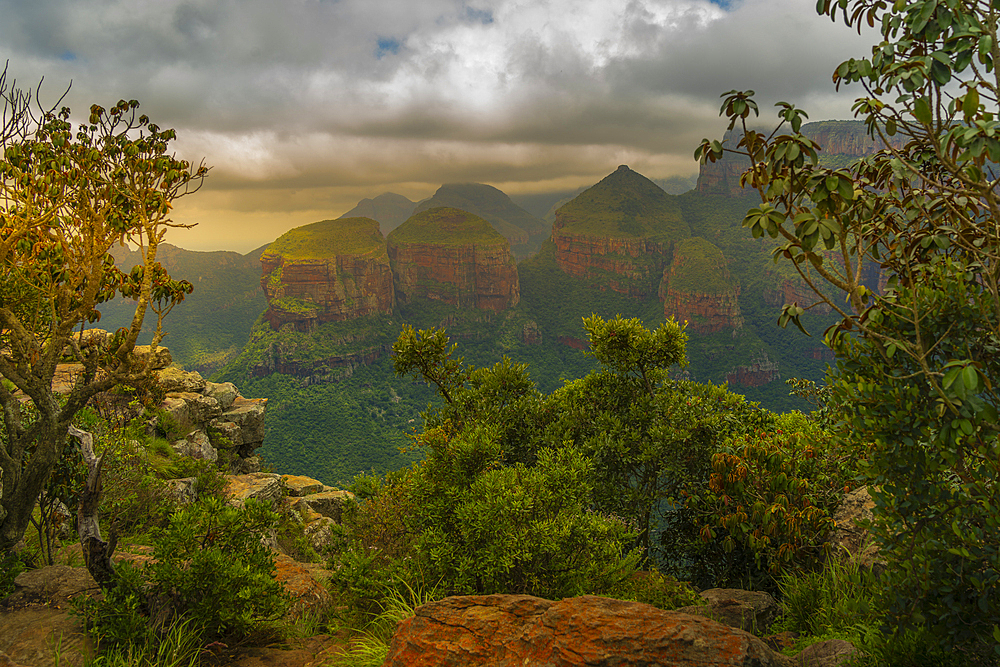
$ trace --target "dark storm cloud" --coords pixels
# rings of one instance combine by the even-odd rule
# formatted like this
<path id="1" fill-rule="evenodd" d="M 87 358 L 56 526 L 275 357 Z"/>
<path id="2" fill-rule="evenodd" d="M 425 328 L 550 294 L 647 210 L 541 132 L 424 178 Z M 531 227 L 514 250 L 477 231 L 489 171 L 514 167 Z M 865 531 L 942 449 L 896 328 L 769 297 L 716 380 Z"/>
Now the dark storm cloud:
<path id="1" fill-rule="evenodd" d="M 754 88 L 769 121 L 773 102 L 785 98 L 807 107 L 813 118 L 847 117 L 852 95 L 833 96 L 829 74 L 842 59 L 868 53 L 865 39 L 812 13 L 811 3 L 800 0 L 750 0 L 712 3 L 705 0 L 289 0 L 68 0 L 41 3 L 0 0 L 0 59 L 10 59 L 12 73 L 29 86 L 45 75 L 44 99 L 54 101 L 72 78 L 70 104 L 79 109 L 134 97 L 157 123 L 178 129 L 178 150 L 188 158 L 205 157 L 215 168 L 199 204 L 186 203 L 177 210 L 188 221 L 200 220 L 204 242 L 230 243 L 223 227 L 252 214 L 260 219 L 262 230 L 338 215 L 359 200 L 391 189 L 418 199 L 448 180 L 474 180 L 500 184 L 512 192 L 587 185 L 625 162 L 655 178 L 693 172 L 692 150 L 702 136 L 718 136 L 725 125 L 718 117 L 718 94 L 733 88 Z M 267 238 L 240 239 L 248 250 Z"/>

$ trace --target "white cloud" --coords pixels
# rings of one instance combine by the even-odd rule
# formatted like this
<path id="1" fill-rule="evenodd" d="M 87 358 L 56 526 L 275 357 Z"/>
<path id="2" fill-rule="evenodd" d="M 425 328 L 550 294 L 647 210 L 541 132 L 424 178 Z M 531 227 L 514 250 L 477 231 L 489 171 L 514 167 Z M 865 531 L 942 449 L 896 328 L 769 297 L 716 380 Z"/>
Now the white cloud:
<path id="1" fill-rule="evenodd" d="M 625 161 L 652 170 L 653 177 L 694 171 L 690 155 L 700 137 L 720 134 L 725 124 L 717 118 L 719 93 L 734 88 L 755 88 L 768 121 L 777 98 L 800 103 L 814 118 L 847 117 L 853 92 L 833 96 L 830 74 L 840 60 L 869 52 L 867 39 L 814 14 L 811 3 L 800 0 L 741 0 L 724 9 L 705 0 L 241 0 L 67 0 L 39 3 L 22 0 L 0 0 L 0 59 L 8 58 L 20 83 L 32 85 L 43 74 L 52 98 L 72 79 L 71 105 L 78 108 L 135 98 L 157 123 L 178 129 L 180 153 L 215 166 L 205 192 L 293 189 L 296 194 L 255 199 L 256 215 L 293 210 L 319 211 L 391 189 L 432 189 L 445 180 L 479 180 L 537 191 L 535 182 L 587 184 Z M 213 211 L 249 201 L 242 194 L 216 200 Z"/>

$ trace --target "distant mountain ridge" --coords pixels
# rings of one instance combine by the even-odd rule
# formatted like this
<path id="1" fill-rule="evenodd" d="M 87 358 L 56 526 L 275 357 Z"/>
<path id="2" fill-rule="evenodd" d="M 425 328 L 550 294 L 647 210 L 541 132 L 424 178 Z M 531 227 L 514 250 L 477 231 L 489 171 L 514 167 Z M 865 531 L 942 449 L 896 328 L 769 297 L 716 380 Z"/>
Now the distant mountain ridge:
<path id="1" fill-rule="evenodd" d="M 362 199 L 354 208 L 339 217 L 346 218 L 363 217 L 372 219 L 377 221 L 383 235 L 387 235 L 394 229 L 400 225 L 414 213 L 416 203 L 403 196 L 391 192 L 387 192 L 372 198 Z"/>
<path id="2" fill-rule="evenodd" d="M 414 209 L 414 213 L 437 207 L 450 207 L 470 212 L 490 222 L 497 231 L 510 241 L 512 252 L 518 257 L 524 257 L 536 251 L 549 234 L 549 225 L 517 205 L 503 192 L 492 186 L 475 183 L 452 183 L 442 185 L 433 196 L 418 203 Z"/>

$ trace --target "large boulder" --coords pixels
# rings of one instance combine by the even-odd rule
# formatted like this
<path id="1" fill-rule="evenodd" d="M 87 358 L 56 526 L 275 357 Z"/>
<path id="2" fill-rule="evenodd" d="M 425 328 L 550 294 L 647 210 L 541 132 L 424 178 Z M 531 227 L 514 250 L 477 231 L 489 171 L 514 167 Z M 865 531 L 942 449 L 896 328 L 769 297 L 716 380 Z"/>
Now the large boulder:
<path id="1" fill-rule="evenodd" d="M 529 663 L 554 667 L 668 665 L 675 667 L 792 667 L 792 659 L 776 653 L 751 634 L 699 616 L 661 610 L 645 604 L 591 596 L 578 597 L 555 602 L 525 595 L 454 596 L 418 607 L 414 616 L 399 623 L 382 667 L 468 667 L 485 664 L 494 667 L 520 667 Z"/>

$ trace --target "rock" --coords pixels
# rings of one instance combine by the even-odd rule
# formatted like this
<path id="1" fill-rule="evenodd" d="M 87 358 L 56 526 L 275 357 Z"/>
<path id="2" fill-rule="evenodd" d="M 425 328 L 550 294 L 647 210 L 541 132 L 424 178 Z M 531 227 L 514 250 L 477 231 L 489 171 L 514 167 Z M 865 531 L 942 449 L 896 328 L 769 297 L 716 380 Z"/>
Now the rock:
<path id="1" fill-rule="evenodd" d="M 20 573 L 14 580 L 14 592 L 2 602 L 7 607 L 16 607 L 28 604 L 44 604 L 59 607 L 65 606 L 71 598 L 84 593 L 97 591 L 98 587 L 86 568 L 76 568 L 63 565 L 53 565 Z"/>
<path id="2" fill-rule="evenodd" d="M 521 340 L 527 345 L 534 345 L 542 343 L 542 334 L 538 325 L 535 321 L 529 321 L 523 326 L 521 334 Z"/>
<path id="3" fill-rule="evenodd" d="M 730 371 L 726 376 L 727 383 L 732 386 L 738 386 L 759 387 L 780 379 L 779 364 L 769 360 L 766 351 L 762 349 L 758 353 L 752 354 L 748 365 L 740 365 Z"/>
<path id="4" fill-rule="evenodd" d="M 218 448 L 238 448 L 247 455 L 254 449 L 260 446 L 263 442 L 265 434 L 265 415 L 267 399 L 248 399 L 241 397 L 237 397 L 229 409 L 222 413 L 219 418 L 209 423 L 221 433 L 225 433 L 233 437 L 229 445 L 212 443 Z M 236 431 L 220 425 L 230 423 L 235 425 Z"/>
<path id="5" fill-rule="evenodd" d="M 222 383 L 206 382 L 203 393 L 215 399 L 223 411 L 227 410 L 232 406 L 239 394 L 234 384 L 230 382 Z"/>
<path id="6" fill-rule="evenodd" d="M 150 362 L 151 350 L 151 346 L 147 345 L 138 345 L 134 347 L 131 357 L 133 367 L 134 366 L 140 367 L 150 363 L 151 370 L 157 370 L 166 368 L 172 364 L 172 355 L 167 347 L 159 346 Z"/>
<path id="7" fill-rule="evenodd" d="M 175 400 L 182 400 L 185 404 L 185 409 L 176 411 L 175 420 L 179 417 L 178 424 L 187 428 L 193 427 L 207 422 L 221 415 L 222 411 L 217 400 L 212 397 L 193 392 L 169 392 L 165 398 Z"/>
<path id="8" fill-rule="evenodd" d="M 801 125 L 801 132 L 807 137 L 817 142 L 822 149 L 822 154 L 829 157 L 842 156 L 848 158 L 855 158 L 867 156 L 885 147 L 881 141 L 871 139 L 861 121 L 825 121 Z M 715 162 L 706 162 L 701 165 L 696 190 L 703 194 L 717 194 L 733 196 L 741 196 L 754 192 L 751 188 L 743 189 L 740 184 L 740 176 L 750 168 L 749 160 L 745 156 L 726 153 L 722 159 Z M 735 148 L 737 136 L 734 132 L 728 132 L 723 142 L 726 147 L 731 149 Z M 890 139 L 891 144 L 900 149 L 905 142 L 901 133 Z"/>
<path id="9" fill-rule="evenodd" d="M 196 477 L 181 478 L 166 480 L 169 495 L 180 504 L 188 504 L 197 500 Z"/>
<path id="10" fill-rule="evenodd" d="M 703 590 L 700 594 L 707 604 L 683 607 L 675 611 L 704 616 L 734 628 L 738 628 L 759 636 L 765 634 L 778 615 L 781 609 L 773 597 L 764 592 L 754 592 L 737 589 L 716 589 Z"/>
<path id="11" fill-rule="evenodd" d="M 226 475 L 227 486 L 224 492 L 230 504 L 241 506 L 249 499 L 256 499 L 264 502 L 272 506 L 276 506 L 284 496 L 284 488 L 280 481 L 280 475 L 273 473 L 263 473 L 260 472 L 242 475 Z"/>
<path id="12" fill-rule="evenodd" d="M 240 467 L 242 471 L 242 474 L 247 474 L 260 472 L 262 462 L 259 456 L 254 456 L 243 459 Z"/>
<path id="13" fill-rule="evenodd" d="M 30 606 L 25 608 L 3 611 L 0 615 L 0 667 L 82 667 L 93 654 L 91 643 L 83 632 L 78 618 L 70 614 L 69 610 L 42 606 Z"/>
<path id="14" fill-rule="evenodd" d="M 198 372 L 188 372 L 176 367 L 169 367 L 158 371 L 156 374 L 158 384 L 168 393 L 179 392 L 198 393 L 202 393 L 206 386 L 206 382 Z"/>
<path id="15" fill-rule="evenodd" d="M 324 488 L 323 483 L 309 477 L 292 475 L 281 475 L 281 484 L 286 488 L 289 496 L 300 497 L 321 492 Z"/>
<path id="16" fill-rule="evenodd" d="M 205 460 L 215 463 L 218 459 L 218 452 L 213 446 L 207 434 L 199 429 L 189 434 L 186 440 L 188 444 L 188 455 L 196 459 Z"/>
<path id="17" fill-rule="evenodd" d="M 855 646 L 850 642 L 843 640 L 835 639 L 820 642 L 813 644 L 800 652 L 795 658 L 795 667 L 838 667 L 849 664 L 852 658 L 859 653 Z"/>
<path id="18" fill-rule="evenodd" d="M 557 210 L 551 238 L 555 246 L 556 263 L 564 273 L 630 297 L 647 298 L 656 295 L 674 243 L 691 235 L 691 229 L 685 220 L 677 201 L 647 178 L 622 165 L 614 172 Z"/>
<path id="19" fill-rule="evenodd" d="M 332 540 L 333 528 L 337 523 L 334 519 L 321 516 L 306 524 L 304 528 L 304 533 L 309 542 L 311 547 L 317 552 L 321 554 L 325 552 Z"/>
<path id="20" fill-rule="evenodd" d="M 726 259 L 721 250 L 704 238 L 694 237 L 678 241 L 675 245 L 671 264 L 664 269 L 658 293 L 663 304 L 665 317 L 673 317 L 680 322 L 687 322 L 689 331 L 700 334 L 708 334 L 720 331 L 742 328 L 743 322 L 738 301 L 741 286 L 729 273 Z"/>
<path id="21" fill-rule="evenodd" d="M 416 213 L 387 237 L 387 249 L 393 276 L 396 301 L 401 304 L 411 303 L 415 299 L 429 299 L 457 306 L 499 312 L 518 305 L 520 299 L 519 284 L 516 262 L 510 252 L 510 243 L 483 218 L 455 208 L 437 207 Z"/>
<path id="22" fill-rule="evenodd" d="M 276 567 L 275 578 L 282 583 L 286 590 L 295 601 L 293 612 L 319 608 L 327 604 L 330 600 L 327 588 L 316 579 L 324 572 L 321 568 L 297 562 L 286 555 L 277 552 L 275 556 L 275 563 Z"/>
<path id="23" fill-rule="evenodd" d="M 874 517 L 872 511 L 875 505 L 866 485 L 846 494 L 834 514 L 833 520 L 836 527 L 829 539 L 831 554 L 838 558 L 848 559 L 864 567 L 870 568 L 876 565 L 884 565 L 884 561 L 879 556 L 879 549 L 873 542 L 870 533 L 857 524 L 867 521 L 872 521 Z"/>
<path id="24" fill-rule="evenodd" d="M 355 499 L 354 494 L 348 491 L 338 490 L 334 491 L 326 491 L 302 497 L 301 503 L 323 516 L 328 517 L 339 523 L 341 520 L 344 503 Z"/>
<path id="25" fill-rule="evenodd" d="M 350 320 L 365 316 L 391 313 L 394 306 L 393 281 L 384 239 L 377 222 L 368 218 L 343 218 L 314 223 L 288 231 L 271 244 L 261 256 L 262 274 L 261 285 L 269 306 L 264 315 L 275 331 L 290 323 L 299 331 L 309 331 L 321 322 Z"/>
<path id="26" fill-rule="evenodd" d="M 790 667 L 793 660 L 774 652 L 750 634 L 698 616 L 660 610 L 640 603 L 586 596 L 554 602 L 524 595 L 454 596 L 418 607 L 415 616 L 398 623 L 383 667 L 429 667 L 489 665 L 493 667 L 520 667 L 529 663 L 553 667 L 651 665 L 679 667 L 727 666 Z"/>

